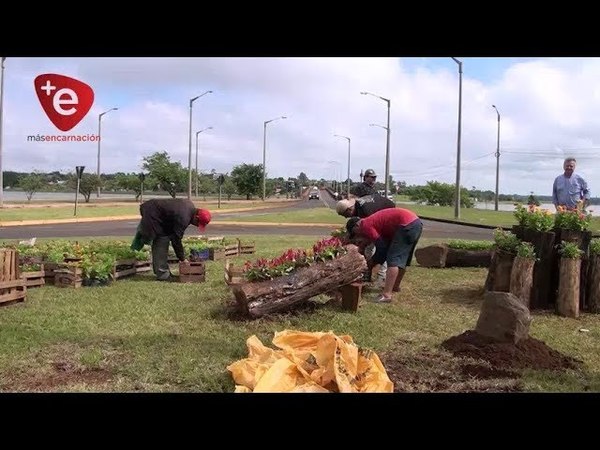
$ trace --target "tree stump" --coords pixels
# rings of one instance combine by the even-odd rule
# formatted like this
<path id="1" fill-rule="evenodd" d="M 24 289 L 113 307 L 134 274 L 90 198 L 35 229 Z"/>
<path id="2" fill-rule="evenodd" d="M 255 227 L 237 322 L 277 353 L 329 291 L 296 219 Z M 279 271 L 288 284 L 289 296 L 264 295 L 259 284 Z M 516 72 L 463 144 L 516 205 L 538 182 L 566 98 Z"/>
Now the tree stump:
<path id="1" fill-rule="evenodd" d="M 298 304 L 320 294 L 326 293 L 361 279 L 363 273 L 367 268 L 367 263 L 363 255 L 358 252 L 358 247 L 349 244 L 347 253 L 335 259 L 317 263 L 310 266 L 297 269 L 291 274 L 266 281 L 243 283 L 231 286 L 237 303 L 241 311 L 252 318 L 256 318 L 276 312 L 285 311 Z"/>
<path id="2" fill-rule="evenodd" d="M 533 272 L 535 263 L 535 259 L 527 258 L 516 256 L 512 264 L 509 293 L 511 293 L 523 303 L 523 305 L 529 309 L 533 279 Z"/>
<path id="3" fill-rule="evenodd" d="M 553 273 L 553 268 L 556 260 L 555 237 L 555 232 L 541 232 L 533 230 L 525 230 L 523 241 L 532 243 L 538 260 L 535 262 L 533 276 L 533 284 L 530 301 L 530 309 L 547 308 L 555 302 L 556 293 L 552 283 Z"/>
<path id="4" fill-rule="evenodd" d="M 559 285 L 556 306 L 557 313 L 562 316 L 576 318 L 579 316 L 580 279 L 581 263 L 580 258 L 561 258 L 559 272 Z"/>

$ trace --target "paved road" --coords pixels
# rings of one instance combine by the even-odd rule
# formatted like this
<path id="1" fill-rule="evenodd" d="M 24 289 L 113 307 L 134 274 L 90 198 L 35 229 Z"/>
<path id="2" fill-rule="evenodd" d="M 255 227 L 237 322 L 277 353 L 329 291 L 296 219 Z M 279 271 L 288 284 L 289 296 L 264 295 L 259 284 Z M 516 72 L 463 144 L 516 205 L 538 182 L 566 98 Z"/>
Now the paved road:
<path id="1" fill-rule="evenodd" d="M 134 236 L 138 220 L 116 220 L 92 222 L 0 227 L 0 239 L 28 239 L 32 238 L 113 236 Z M 225 235 L 262 235 L 279 234 L 321 236 L 325 236 L 339 226 L 325 226 L 303 225 L 299 226 L 285 225 L 265 225 L 249 223 L 219 224 L 218 220 L 223 221 L 234 222 L 236 217 L 268 214 L 268 211 L 256 212 L 247 212 L 219 213 L 207 229 L 206 235 L 210 236 Z M 493 230 L 462 225 L 424 220 L 423 238 L 461 239 L 476 240 L 493 240 Z M 323 189 L 320 200 L 301 201 L 285 207 L 278 207 L 276 211 L 282 211 L 321 207 L 327 206 L 333 208 L 337 202 Z M 198 231 L 196 227 L 189 227 L 186 235 L 197 235 Z"/>

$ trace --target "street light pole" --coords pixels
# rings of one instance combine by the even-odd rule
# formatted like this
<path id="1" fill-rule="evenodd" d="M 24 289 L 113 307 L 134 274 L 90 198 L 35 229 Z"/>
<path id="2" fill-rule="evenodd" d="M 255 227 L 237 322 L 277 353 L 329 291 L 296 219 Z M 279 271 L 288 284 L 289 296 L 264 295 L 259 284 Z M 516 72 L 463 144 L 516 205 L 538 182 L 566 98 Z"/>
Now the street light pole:
<path id="1" fill-rule="evenodd" d="M 97 192 L 97 198 L 99 198 L 101 189 L 100 182 L 100 165 L 101 143 L 101 122 L 102 116 L 113 110 L 118 110 L 118 108 L 114 107 L 98 115 L 98 140 L 97 163 L 97 177 L 98 181 Z"/>
<path id="2" fill-rule="evenodd" d="M 2 156 L 2 148 L 3 126 L 3 103 L 4 81 L 4 62 L 7 57 L 1 57 L 0 64 L 0 208 L 3 208 L 3 179 Z"/>
<path id="3" fill-rule="evenodd" d="M 212 90 L 208 90 L 200 95 L 193 98 L 189 100 L 189 141 L 188 164 L 188 194 L 187 196 L 189 200 L 191 200 L 192 194 L 192 110 L 193 102 L 201 97 L 205 95 L 213 92 Z"/>
<path id="4" fill-rule="evenodd" d="M 462 99 L 462 62 L 456 58 L 452 57 L 453 60 L 458 64 L 459 74 L 459 94 L 458 117 L 457 149 L 456 176 L 455 209 L 455 218 L 458 219 L 460 218 L 460 171 L 461 149 L 461 121 Z"/>
<path id="5" fill-rule="evenodd" d="M 496 174 L 495 197 L 495 211 L 498 211 L 499 195 L 499 162 L 500 152 L 499 148 L 500 138 L 500 114 L 496 106 L 492 104 L 492 107 L 496 110 L 497 114 L 497 148 L 495 156 L 496 156 Z"/>
<path id="6" fill-rule="evenodd" d="M 266 134 L 267 124 L 276 120 L 282 119 L 286 119 L 286 116 L 281 116 L 264 122 L 263 139 L 263 165 L 262 200 L 265 201 L 266 199 Z"/>
<path id="7" fill-rule="evenodd" d="M 198 135 L 204 131 L 214 128 L 210 126 L 208 127 L 196 132 L 196 142 L 195 163 L 196 180 L 195 187 L 195 196 L 197 199 L 198 195 L 198 182 L 199 178 L 198 167 Z"/>
<path id="8" fill-rule="evenodd" d="M 347 175 L 347 194 L 349 198 L 350 192 L 350 171 L 351 151 L 351 139 L 350 137 L 334 134 L 334 136 L 344 138 L 348 140 L 348 154 Z"/>
<path id="9" fill-rule="evenodd" d="M 391 132 L 390 125 L 390 120 L 391 100 L 371 93 L 362 91 L 361 94 L 366 95 L 371 95 L 380 99 L 387 103 L 387 128 L 386 126 L 387 133 L 386 146 L 385 169 L 385 195 L 387 199 L 389 191 L 389 183 L 390 149 L 390 136 Z"/>

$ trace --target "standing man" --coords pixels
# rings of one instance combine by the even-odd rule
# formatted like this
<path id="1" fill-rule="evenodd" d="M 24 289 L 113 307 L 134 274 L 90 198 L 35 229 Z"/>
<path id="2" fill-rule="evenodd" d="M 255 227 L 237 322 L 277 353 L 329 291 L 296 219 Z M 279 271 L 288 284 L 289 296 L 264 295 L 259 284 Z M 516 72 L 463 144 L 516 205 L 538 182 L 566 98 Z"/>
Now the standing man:
<path id="1" fill-rule="evenodd" d="M 364 219 L 353 217 L 348 220 L 346 227 L 350 235 L 375 243 L 376 251 L 373 259 L 377 262 L 387 261 L 386 278 L 382 293 L 374 300 L 378 303 L 391 303 L 393 292 L 399 292 L 400 285 L 407 268 L 411 263 L 415 249 L 421 236 L 423 226 L 419 217 L 412 211 L 402 208 L 388 208 L 379 211 Z"/>
<path id="2" fill-rule="evenodd" d="M 590 199 L 590 192 L 587 183 L 580 175 L 575 173 L 576 159 L 571 157 L 565 159 L 563 165 L 564 173 L 556 177 L 553 184 L 553 192 L 552 190 L 553 203 L 555 207 L 563 206 L 570 210 L 577 209 L 578 202 L 583 201 L 583 210 L 588 206 Z"/>
<path id="3" fill-rule="evenodd" d="M 378 194 L 374 186 L 376 181 L 377 175 L 373 169 L 367 169 L 364 173 L 363 178 L 363 182 L 359 184 L 352 187 L 350 191 L 350 196 L 355 198 L 362 197 L 369 195 Z"/>
<path id="4" fill-rule="evenodd" d="M 197 226 L 202 233 L 206 226 L 211 220 L 210 210 L 197 208 L 191 200 L 175 198 L 173 199 L 151 199 L 140 205 L 141 220 L 135 237 L 131 247 L 135 250 L 141 249 L 145 243 L 151 243 L 153 270 L 157 280 L 162 281 L 172 281 L 172 276 L 168 263 L 168 257 L 169 243 L 173 246 L 176 255 L 180 262 L 187 261 L 182 242 L 185 231 L 189 225 Z"/>

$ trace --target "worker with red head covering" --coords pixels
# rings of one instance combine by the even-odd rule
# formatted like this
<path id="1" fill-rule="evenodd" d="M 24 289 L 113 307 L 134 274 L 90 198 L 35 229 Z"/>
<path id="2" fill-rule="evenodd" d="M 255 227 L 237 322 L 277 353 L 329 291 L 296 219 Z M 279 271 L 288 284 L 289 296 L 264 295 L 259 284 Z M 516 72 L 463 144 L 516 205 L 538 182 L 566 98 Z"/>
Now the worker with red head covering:
<path id="1" fill-rule="evenodd" d="M 197 226 L 200 232 L 204 232 L 206 226 L 211 220 L 211 214 L 209 210 L 196 207 L 192 201 L 187 199 L 152 199 L 145 202 L 140 206 L 141 220 L 131 248 L 138 251 L 147 243 L 151 243 L 152 253 L 153 270 L 157 280 L 164 281 L 173 280 L 168 263 L 168 251 L 171 244 L 179 261 L 187 261 L 182 242 L 183 236 L 189 225 Z"/>

